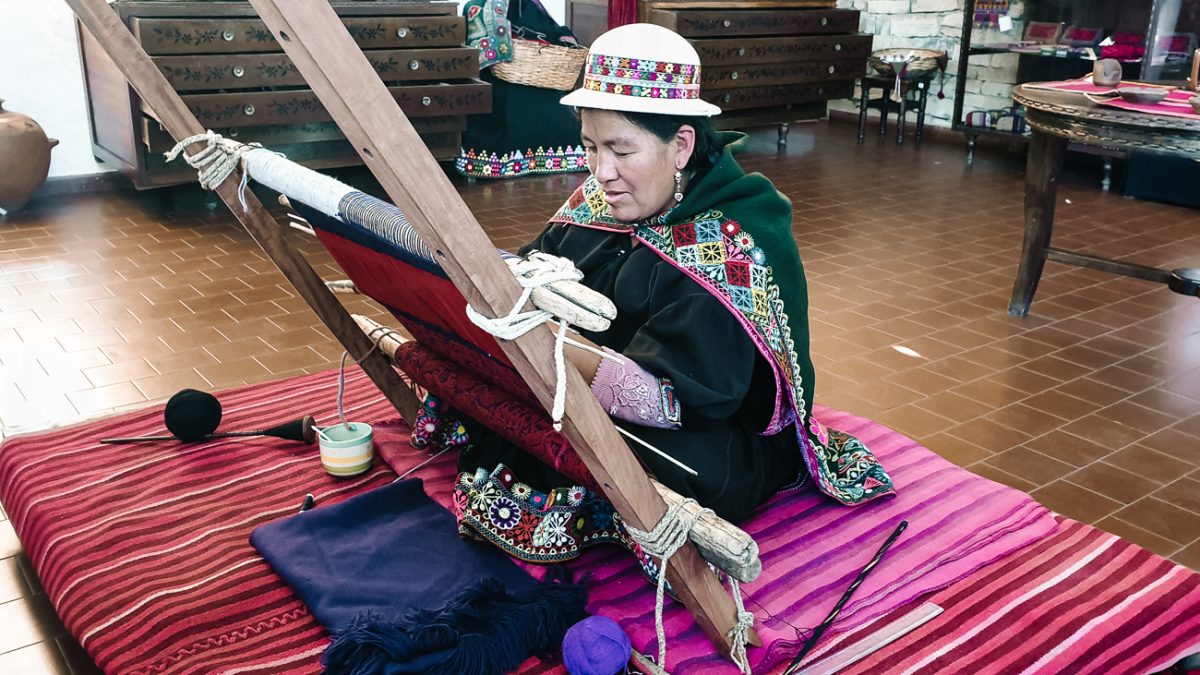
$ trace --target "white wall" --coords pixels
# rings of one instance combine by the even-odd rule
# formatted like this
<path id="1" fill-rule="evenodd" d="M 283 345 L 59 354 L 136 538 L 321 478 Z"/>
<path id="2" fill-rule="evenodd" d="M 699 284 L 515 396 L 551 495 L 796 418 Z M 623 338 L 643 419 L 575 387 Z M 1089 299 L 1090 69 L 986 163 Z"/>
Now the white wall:
<path id="1" fill-rule="evenodd" d="M 59 139 L 60 143 L 52 152 L 50 176 L 69 176 L 100 173 L 113 170 L 93 159 L 82 77 L 71 11 L 62 0 L 0 0 L 0 97 L 5 100 L 5 109 L 27 114 L 41 125 L 49 137 Z"/>
<path id="2" fill-rule="evenodd" d="M 114 170 L 93 158 L 82 75 L 71 9 L 61 0 L 0 0 L 0 96 L 5 102 L 5 109 L 27 114 L 41 125 L 49 137 L 59 139 L 60 143 L 53 151 L 49 175 L 53 177 L 95 174 Z M 548 12 L 561 23 L 565 16 L 565 0 L 542 0 Z"/>

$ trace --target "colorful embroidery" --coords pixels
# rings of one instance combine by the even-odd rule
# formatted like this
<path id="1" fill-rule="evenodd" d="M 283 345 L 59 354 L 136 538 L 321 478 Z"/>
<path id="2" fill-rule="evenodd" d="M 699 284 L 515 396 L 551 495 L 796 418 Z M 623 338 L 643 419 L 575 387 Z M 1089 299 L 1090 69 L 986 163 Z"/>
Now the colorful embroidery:
<path id="1" fill-rule="evenodd" d="M 510 178 L 536 174 L 548 174 L 578 172 L 587 170 L 586 154 L 581 145 L 575 147 L 528 150 L 524 153 L 517 151 L 497 156 L 494 152 L 490 153 L 485 150 L 463 149 L 455 160 L 455 168 L 462 175 L 479 178 Z"/>
<path id="2" fill-rule="evenodd" d="M 688 222 L 664 225 L 662 217 L 632 226 L 612 218 L 599 183 L 590 176 L 559 210 L 550 222 L 629 232 L 696 281 L 729 308 L 773 367 L 778 387 L 775 412 L 763 434 L 776 434 L 794 421 L 808 468 L 823 491 L 844 504 L 856 504 L 893 491 L 891 481 L 871 453 L 860 443 L 824 443 L 808 431 L 808 419 L 796 419 L 808 410 L 805 387 L 789 321 L 764 253 L 736 221 L 713 209 Z"/>
<path id="3" fill-rule="evenodd" d="M 454 447 L 461 447 L 467 445 L 469 440 L 465 426 L 456 418 L 452 416 L 446 404 L 438 397 L 427 393 L 418 412 L 411 434 L 410 444 L 415 448 L 431 450 Z"/>
<path id="4" fill-rule="evenodd" d="M 557 488 L 548 493 L 541 493 L 518 481 L 511 470 L 501 464 L 489 474 L 484 467 L 473 473 L 461 473 L 455 485 L 453 500 L 460 535 L 494 544 L 514 557 L 533 563 L 557 563 L 577 558 L 584 549 L 598 544 L 611 543 L 620 545 L 635 554 L 642 572 L 652 584 L 657 585 L 658 566 L 628 534 L 622 521 L 612 504 L 595 492 L 582 487 Z M 674 593 L 667 583 L 667 592 Z"/>
<path id="5" fill-rule="evenodd" d="M 591 54 L 585 67 L 584 88 L 593 91 L 638 97 L 676 99 L 699 99 L 700 65 L 684 64 L 636 59 L 598 54 Z"/>
<path id="6" fill-rule="evenodd" d="M 500 465 L 490 474 L 482 467 L 474 474 L 462 473 L 455 486 L 455 504 L 464 505 L 459 517 L 460 533 L 488 541 L 516 557 L 530 562 L 545 563 L 560 562 L 577 558 L 584 548 L 601 543 L 616 543 L 635 551 L 636 545 L 627 533 L 619 515 L 610 503 L 594 492 L 579 486 L 557 488 L 548 493 L 541 493 L 518 481 L 507 467 Z"/>
<path id="7" fill-rule="evenodd" d="M 510 29 L 510 23 L 507 19 L 508 0 L 468 0 L 463 6 L 462 14 L 466 20 L 468 45 L 475 47 L 479 50 L 480 68 L 486 68 L 498 63 L 511 61 L 513 57 Z"/>
<path id="8" fill-rule="evenodd" d="M 675 396 L 675 391 L 672 382 L 666 378 L 661 378 L 659 388 L 660 391 L 661 407 L 665 420 L 672 425 L 678 427 L 681 423 L 681 409 L 678 401 Z"/>

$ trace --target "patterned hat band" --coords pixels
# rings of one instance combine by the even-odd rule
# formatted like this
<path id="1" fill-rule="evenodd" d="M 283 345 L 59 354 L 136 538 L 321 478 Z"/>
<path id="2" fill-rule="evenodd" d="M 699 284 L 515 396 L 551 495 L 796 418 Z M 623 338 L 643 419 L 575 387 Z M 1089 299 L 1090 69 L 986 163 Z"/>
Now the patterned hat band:
<path id="1" fill-rule="evenodd" d="M 700 66 L 696 64 L 686 64 L 593 54 L 587 60 L 583 88 L 592 91 L 647 98 L 676 99 L 699 99 Z"/>

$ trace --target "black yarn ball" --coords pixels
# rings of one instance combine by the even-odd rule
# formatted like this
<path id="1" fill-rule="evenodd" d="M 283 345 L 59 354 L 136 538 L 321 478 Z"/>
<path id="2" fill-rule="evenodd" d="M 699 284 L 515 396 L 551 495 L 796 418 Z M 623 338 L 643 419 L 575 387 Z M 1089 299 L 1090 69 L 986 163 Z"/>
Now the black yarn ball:
<path id="1" fill-rule="evenodd" d="M 210 393 L 193 389 L 184 389 L 172 396 L 166 404 L 164 412 L 165 425 L 173 435 L 186 442 L 198 441 L 215 431 L 219 425 L 222 417 L 222 407 L 217 398 Z"/>

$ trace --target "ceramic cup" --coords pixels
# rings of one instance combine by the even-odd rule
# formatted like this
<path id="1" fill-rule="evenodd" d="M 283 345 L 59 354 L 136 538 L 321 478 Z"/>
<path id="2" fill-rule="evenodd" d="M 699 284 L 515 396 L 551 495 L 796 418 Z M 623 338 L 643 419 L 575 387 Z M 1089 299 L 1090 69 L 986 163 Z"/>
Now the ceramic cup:
<path id="1" fill-rule="evenodd" d="M 1121 63 L 1114 59 L 1102 59 L 1095 62 L 1093 69 L 1093 83 L 1097 86 L 1113 87 L 1119 85 L 1123 75 Z"/>
<path id="2" fill-rule="evenodd" d="M 372 426 L 359 422 L 353 422 L 348 425 L 339 423 L 326 427 L 320 431 L 319 438 L 320 457 L 325 470 L 331 475 L 339 477 L 348 477 L 360 475 L 369 469 L 374 455 Z"/>

